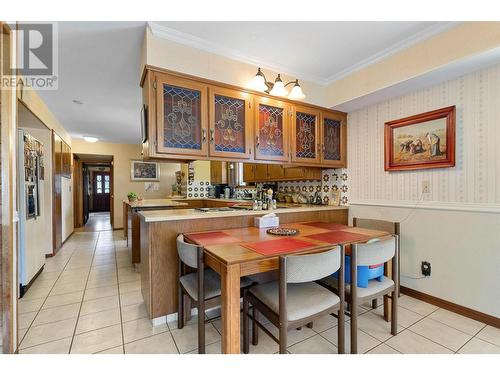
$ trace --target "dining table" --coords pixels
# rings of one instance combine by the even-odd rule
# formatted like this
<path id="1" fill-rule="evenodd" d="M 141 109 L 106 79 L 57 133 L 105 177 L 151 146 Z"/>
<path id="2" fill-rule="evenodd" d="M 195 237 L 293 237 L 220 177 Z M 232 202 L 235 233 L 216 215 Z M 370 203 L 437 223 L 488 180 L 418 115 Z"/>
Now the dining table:
<path id="1" fill-rule="evenodd" d="M 280 255 L 315 253 L 326 250 L 336 245 L 343 245 L 347 248 L 350 244 L 363 243 L 375 238 L 379 238 L 389 235 L 387 232 L 326 222 L 299 222 L 283 224 L 279 227 L 298 230 L 297 235 L 289 236 L 280 236 L 267 233 L 268 228 L 247 227 L 205 232 L 196 232 L 184 233 L 185 239 L 190 242 L 204 248 L 205 264 L 219 274 L 221 278 L 221 319 L 222 335 L 221 350 L 223 354 L 240 354 L 240 278 L 278 269 Z M 351 282 L 356 286 L 355 271 Z"/>

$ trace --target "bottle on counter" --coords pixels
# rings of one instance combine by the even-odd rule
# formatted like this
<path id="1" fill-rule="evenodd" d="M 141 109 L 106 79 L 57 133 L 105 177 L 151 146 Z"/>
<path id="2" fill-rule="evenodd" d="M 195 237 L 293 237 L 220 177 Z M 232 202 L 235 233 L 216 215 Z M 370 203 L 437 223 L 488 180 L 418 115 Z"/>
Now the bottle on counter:
<path id="1" fill-rule="evenodd" d="M 272 202 L 272 209 L 275 210 L 277 209 L 277 204 L 276 199 L 273 199 Z"/>
<path id="2" fill-rule="evenodd" d="M 253 210 L 256 211 L 258 210 L 258 202 L 259 201 L 255 200 L 253 202 Z"/>

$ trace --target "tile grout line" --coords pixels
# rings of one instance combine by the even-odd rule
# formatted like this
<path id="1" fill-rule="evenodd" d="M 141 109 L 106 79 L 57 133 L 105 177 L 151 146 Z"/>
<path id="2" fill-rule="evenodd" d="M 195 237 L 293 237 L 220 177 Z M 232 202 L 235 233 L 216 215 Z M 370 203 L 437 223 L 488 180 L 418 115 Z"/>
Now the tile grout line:
<path id="1" fill-rule="evenodd" d="M 99 241 L 100 236 L 100 232 L 98 232 L 97 238 L 96 238 L 91 262 L 89 268 L 87 275 L 87 278 L 85 284 L 85 288 L 83 293 L 81 302 L 79 310 L 77 315 L 77 319 L 75 325 L 72 337 L 71 336 L 71 341 L 68 354 L 71 354 L 71 352 L 79 320 L 82 307 L 84 302 L 85 294 L 87 288 L 88 282 L 90 276 L 92 265 L 92 264 Z"/>
<path id="2" fill-rule="evenodd" d="M 21 349 L 22 351 L 21 346 L 25 338 L 29 331 L 32 327 L 34 322 L 38 316 L 38 315 L 42 309 L 43 306 L 46 302 L 49 297 L 51 292 L 55 286 L 57 282 L 66 268 L 69 262 L 75 251 L 75 249 L 74 248 L 71 254 L 61 270 L 60 270 L 59 274 L 49 292 L 40 306 L 41 307 L 37 310 L 35 315 L 33 319 L 26 330 L 18 345 L 20 351 Z M 43 343 L 41 344 L 37 344 L 40 345 L 45 344 Z"/>
<path id="3" fill-rule="evenodd" d="M 118 294 L 118 302 L 119 306 L 120 322 L 121 331 L 122 343 L 122 353 L 125 354 L 125 346 L 124 331 L 123 324 L 122 307 L 121 300 L 120 287 L 118 271 L 118 264 L 116 250 L 116 246 L 115 242 L 114 235 L 112 234 L 115 263 L 116 275 Z"/>

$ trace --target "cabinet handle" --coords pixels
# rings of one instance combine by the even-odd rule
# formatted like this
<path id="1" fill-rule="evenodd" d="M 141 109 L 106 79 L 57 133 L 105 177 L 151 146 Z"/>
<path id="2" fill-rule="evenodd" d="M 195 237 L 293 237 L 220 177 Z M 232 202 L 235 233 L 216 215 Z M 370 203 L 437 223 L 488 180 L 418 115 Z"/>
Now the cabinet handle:
<path id="1" fill-rule="evenodd" d="M 260 138 L 258 134 L 256 137 L 256 148 L 259 148 L 260 144 Z"/>
<path id="2" fill-rule="evenodd" d="M 202 143 L 205 143 L 206 141 L 206 130 L 204 129 L 202 129 Z"/>
<path id="3" fill-rule="evenodd" d="M 211 129 L 210 132 L 210 142 L 211 144 L 214 143 L 214 129 Z"/>

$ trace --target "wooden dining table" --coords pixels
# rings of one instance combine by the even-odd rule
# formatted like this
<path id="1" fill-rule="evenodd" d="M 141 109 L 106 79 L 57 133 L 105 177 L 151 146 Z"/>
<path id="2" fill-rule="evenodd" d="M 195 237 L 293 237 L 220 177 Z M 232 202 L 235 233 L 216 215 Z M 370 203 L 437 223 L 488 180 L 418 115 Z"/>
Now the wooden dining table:
<path id="1" fill-rule="evenodd" d="M 233 354 L 240 354 L 240 277 L 279 269 L 279 255 L 312 253 L 326 250 L 335 245 L 346 245 L 365 242 L 371 239 L 386 236 L 387 232 L 356 227 L 351 227 L 339 224 L 319 222 L 286 223 L 280 227 L 298 229 L 298 234 L 291 236 L 279 236 L 268 234 L 266 228 L 247 227 L 207 232 L 196 232 L 184 233 L 185 238 L 188 242 L 204 247 L 205 264 L 218 273 L 221 278 L 221 309 L 222 331 L 222 353 Z"/>

